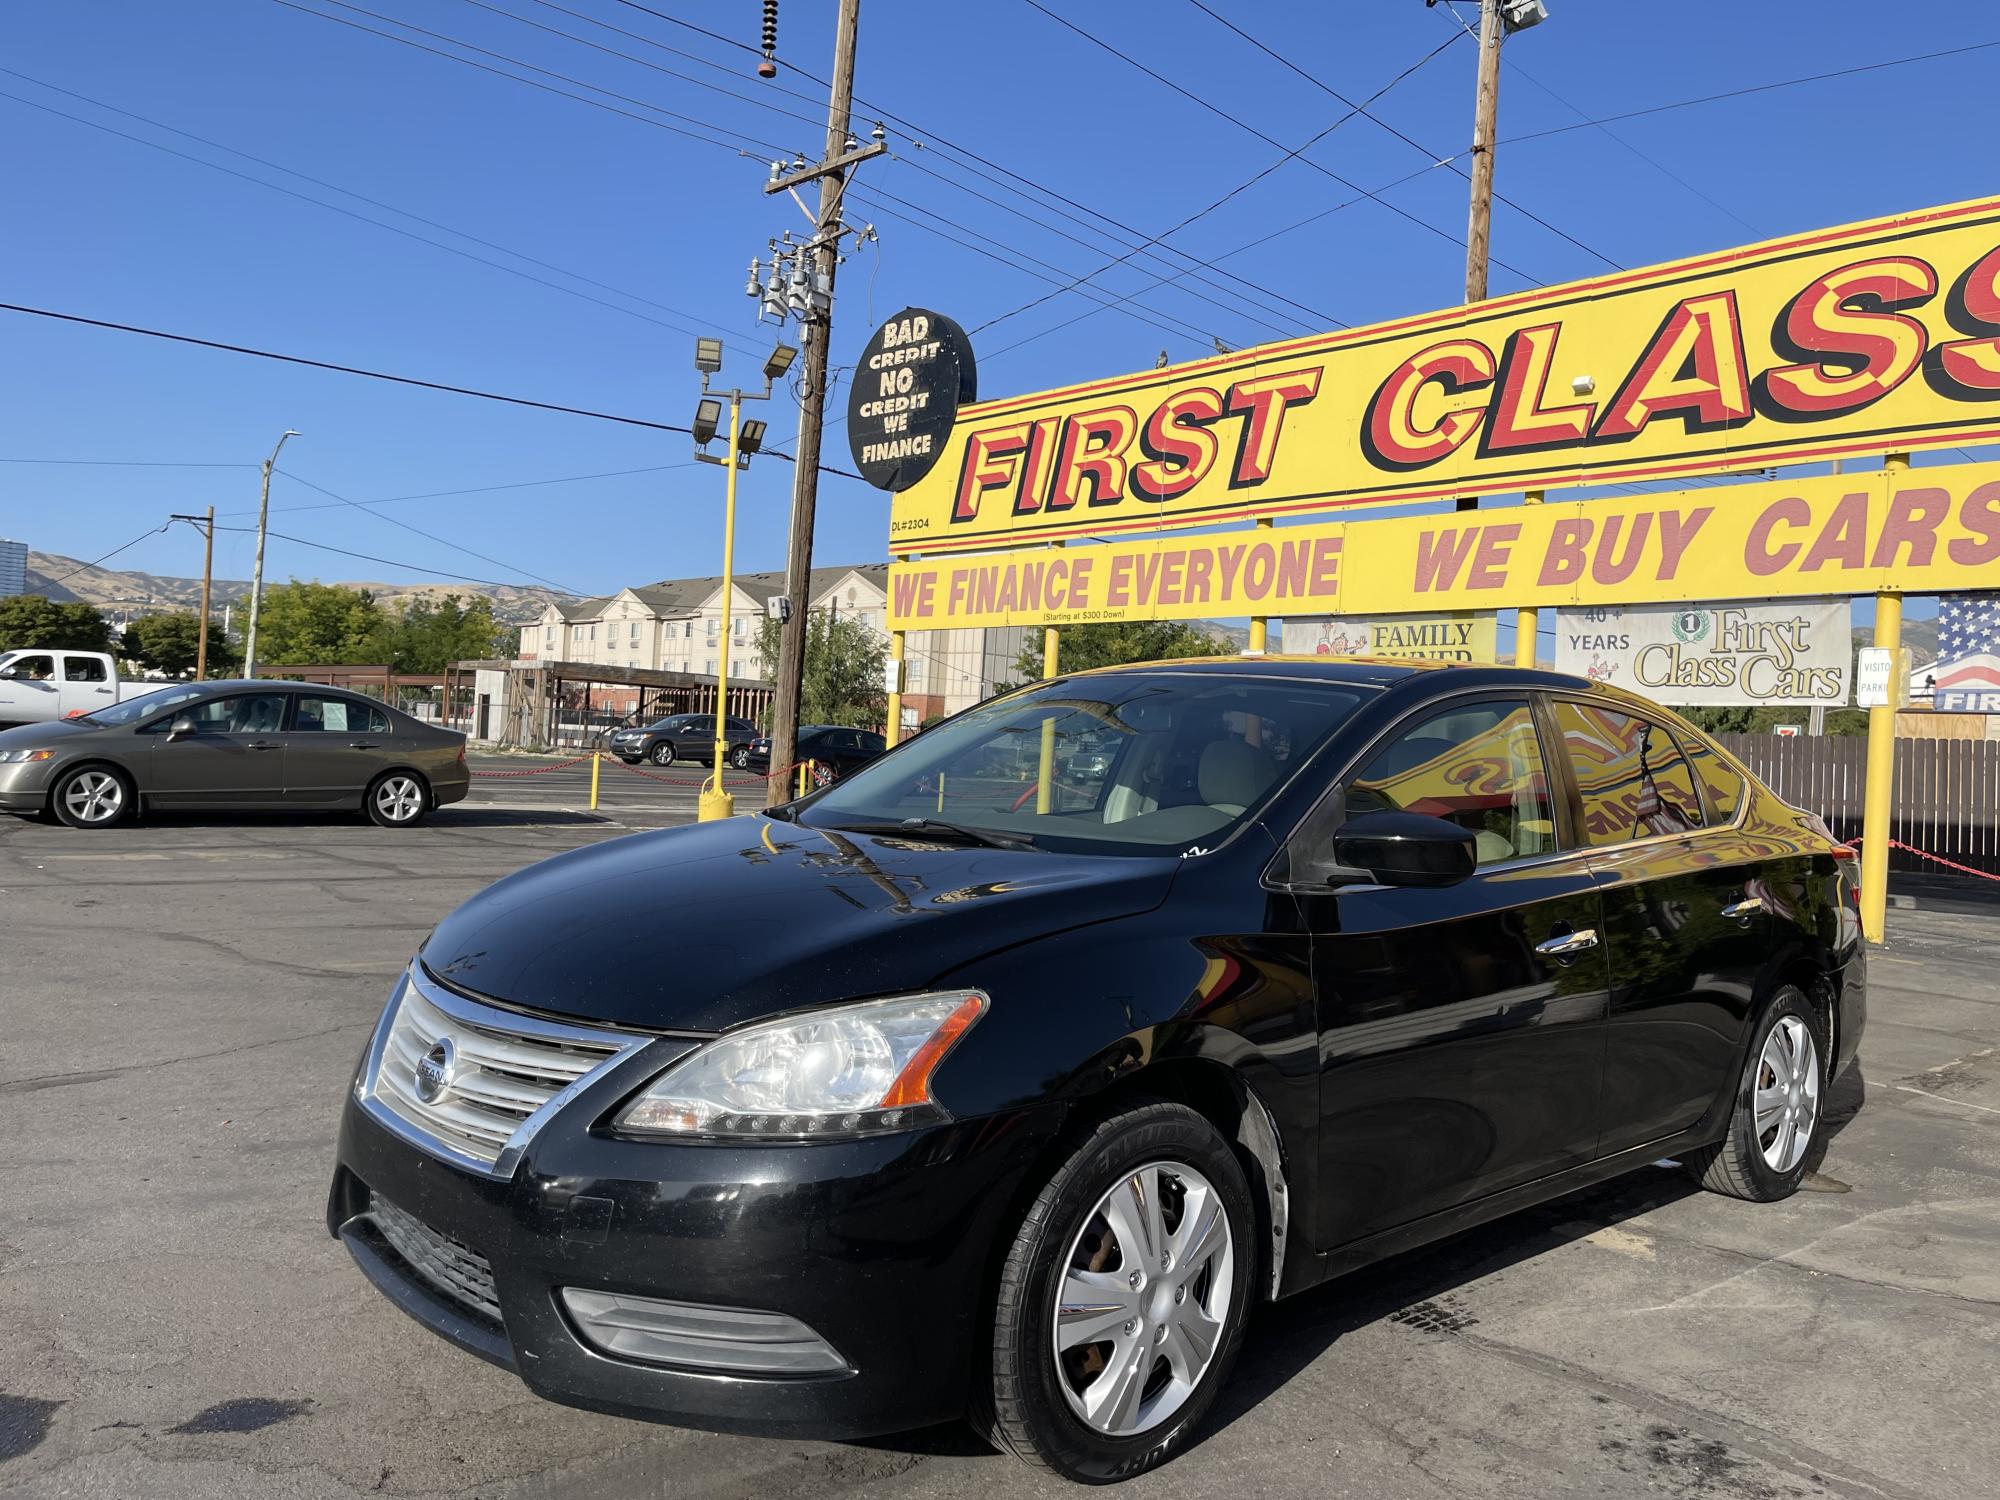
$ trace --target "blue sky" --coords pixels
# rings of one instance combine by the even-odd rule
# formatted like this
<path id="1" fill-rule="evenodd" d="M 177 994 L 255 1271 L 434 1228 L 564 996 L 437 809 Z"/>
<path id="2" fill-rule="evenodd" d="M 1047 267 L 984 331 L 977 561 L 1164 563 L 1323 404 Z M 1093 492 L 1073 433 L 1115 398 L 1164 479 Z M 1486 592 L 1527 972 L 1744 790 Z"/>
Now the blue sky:
<path id="1" fill-rule="evenodd" d="M 748 259 L 803 215 L 762 191 L 767 147 L 818 152 L 824 91 L 789 69 L 763 84 L 750 55 L 621 0 L 74 0 L 8 8 L 0 24 L 1 299 L 654 420 L 685 422 L 696 398 L 692 332 L 720 331 L 746 381 L 775 337 L 741 292 Z M 274 539 L 271 576 L 425 580 L 418 568 L 591 592 L 718 568 L 722 476 L 690 462 L 687 438 L 392 386 L 11 314 L 0 317 L 0 532 L 87 561 L 179 512 L 216 504 L 223 525 L 253 525 L 259 459 L 292 426 L 273 496 L 274 530 L 389 560 L 362 562 Z M 1553 0 L 1551 21 L 1507 43 L 1497 178 L 1494 292 L 1992 191 L 1992 49 L 1506 142 L 1580 121 L 2000 38 L 2000 25 L 1964 4 L 1691 0 L 1671 9 Z M 833 359 L 850 362 L 876 322 L 906 303 L 936 307 L 974 329 L 1188 216 L 1282 156 L 1346 112 L 1336 101 L 1184 0 L 1049 6 L 1214 108 L 1203 107 L 1020 0 L 961 6 L 863 0 L 858 127 L 889 110 L 893 159 L 869 164 L 854 188 L 851 214 L 881 231 L 843 267 Z M 1169 242 L 1205 260 L 1273 235 L 1190 282 L 1151 289 L 1117 312 L 1068 292 L 977 335 L 982 396 L 1032 390 L 1288 334 L 1457 303 L 1462 285 L 1465 183 L 1437 161 L 1468 140 L 1474 48 L 1442 4 L 1214 6 L 1333 89 L 1361 99 L 1418 65 L 1372 108 L 1418 145 L 1360 118 L 1262 179 Z M 887 497 L 832 477 L 821 485 L 818 561 L 882 558 Z M 791 470 L 766 457 L 746 475 L 737 563 L 748 570 L 782 565 Z M 832 49 L 832 4 L 784 0 L 779 55 L 824 78 Z M 364 26 L 520 73 L 523 62 L 600 91 L 597 108 L 355 29 Z M 755 43 L 755 0 L 650 0 L 652 10 Z M 179 527 L 121 552 L 112 565 L 196 574 L 200 540 Z M 1143 255 L 1094 283 L 1121 297 L 1165 272 Z M 248 577 L 251 536 L 218 534 L 217 573 Z M 1082 207 L 1034 205 L 1006 190 L 1007 170 Z M 382 509 L 483 559 L 341 504 L 325 491 Z M 773 402 L 773 441 L 790 440 L 797 407 Z M 846 465 L 845 430 L 833 430 L 827 459 Z M 1386 192 L 1383 208 L 1327 175 Z"/>

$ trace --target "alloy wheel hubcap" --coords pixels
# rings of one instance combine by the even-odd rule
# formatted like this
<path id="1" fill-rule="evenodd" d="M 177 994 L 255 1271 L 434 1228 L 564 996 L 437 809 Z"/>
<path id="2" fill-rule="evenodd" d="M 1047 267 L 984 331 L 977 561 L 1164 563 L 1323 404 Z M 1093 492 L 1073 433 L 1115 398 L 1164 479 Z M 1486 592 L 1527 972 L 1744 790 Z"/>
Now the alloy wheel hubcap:
<path id="1" fill-rule="evenodd" d="M 1073 1413 L 1096 1432 L 1119 1437 L 1140 1433 L 1172 1417 L 1191 1397 L 1219 1351 L 1229 1313 L 1235 1268 L 1230 1224 L 1219 1193 L 1205 1177 L 1185 1164 L 1161 1161 L 1144 1165 L 1122 1179 L 1103 1195 L 1070 1244 L 1053 1318 L 1057 1381 Z"/>
<path id="2" fill-rule="evenodd" d="M 422 791 L 413 779 L 406 777 L 392 777 L 383 783 L 377 794 L 376 803 L 384 817 L 395 822 L 407 821 L 417 815 L 423 804 Z"/>
<path id="3" fill-rule="evenodd" d="M 1815 1043 L 1805 1022 L 1794 1016 L 1784 1016 L 1770 1029 L 1760 1055 L 1753 1098 L 1754 1121 L 1759 1147 L 1768 1166 L 1781 1173 L 1791 1171 L 1803 1159 L 1812 1138 L 1819 1111 L 1821 1082 Z"/>
<path id="4" fill-rule="evenodd" d="M 124 788 L 116 777 L 106 772 L 86 771 L 72 780 L 64 792 L 64 806 L 79 822 L 100 823 L 116 817 L 122 808 L 124 801 Z"/>

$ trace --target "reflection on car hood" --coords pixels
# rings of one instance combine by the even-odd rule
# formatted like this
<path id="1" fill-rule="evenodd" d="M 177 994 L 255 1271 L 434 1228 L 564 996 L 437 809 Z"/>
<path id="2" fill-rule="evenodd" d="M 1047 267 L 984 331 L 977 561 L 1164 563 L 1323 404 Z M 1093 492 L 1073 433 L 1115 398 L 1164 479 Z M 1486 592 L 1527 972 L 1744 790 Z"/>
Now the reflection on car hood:
<path id="1" fill-rule="evenodd" d="M 73 720 L 60 720 L 43 723 L 29 724 L 0 732 L 0 750 L 42 748 L 51 747 L 76 735 L 100 732 L 106 727 Z"/>
<path id="2" fill-rule="evenodd" d="M 1003 850 L 810 828 L 757 816 L 628 837 L 554 857 L 500 881 L 444 919 L 422 949 L 427 968 L 454 985 L 501 1002 L 578 1018 L 656 1029 L 710 1031 L 815 1004 L 918 990 L 972 958 L 1030 938 L 1151 909 L 1164 899 L 1178 861 Z"/>

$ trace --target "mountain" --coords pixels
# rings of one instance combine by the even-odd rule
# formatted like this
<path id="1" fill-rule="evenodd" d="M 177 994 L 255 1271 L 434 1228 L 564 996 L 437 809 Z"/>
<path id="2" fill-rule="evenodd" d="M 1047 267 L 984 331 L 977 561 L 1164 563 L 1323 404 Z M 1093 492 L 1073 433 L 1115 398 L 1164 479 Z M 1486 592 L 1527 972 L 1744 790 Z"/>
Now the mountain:
<path id="1" fill-rule="evenodd" d="M 1913 668 L 1929 665 L 1938 659 L 1937 619 L 1905 619 L 1902 625 L 1901 644 L 1908 651 Z M 1867 626 L 1853 627 L 1851 634 L 1856 649 L 1873 645 L 1873 629 Z"/>
<path id="2" fill-rule="evenodd" d="M 65 557 L 29 551 L 26 590 L 58 602 L 80 601 L 136 614 L 199 609 L 201 580 L 92 566 Z M 508 626 L 534 622 L 552 597 L 568 603 L 568 596 L 555 596 L 546 590 L 461 583 L 395 584 L 376 582 L 344 582 L 339 586 L 367 590 L 384 606 L 397 607 L 421 597 L 435 601 L 448 594 L 492 599 L 496 619 Z M 249 581 L 217 579 L 212 584 L 212 610 L 247 600 Z"/>

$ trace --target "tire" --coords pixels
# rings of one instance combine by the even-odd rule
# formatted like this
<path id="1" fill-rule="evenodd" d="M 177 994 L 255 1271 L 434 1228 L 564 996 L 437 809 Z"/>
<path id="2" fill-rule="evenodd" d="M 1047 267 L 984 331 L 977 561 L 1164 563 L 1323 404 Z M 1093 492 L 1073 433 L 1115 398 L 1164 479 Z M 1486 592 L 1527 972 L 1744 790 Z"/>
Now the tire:
<path id="1" fill-rule="evenodd" d="M 79 767 L 62 775 L 52 789 L 49 808 L 60 822 L 75 829 L 98 829 L 114 827 L 131 819 L 136 799 L 136 791 L 129 776 L 112 766 L 96 764 Z"/>
<path id="2" fill-rule="evenodd" d="M 729 762 L 736 770 L 748 770 L 750 759 L 748 746 L 738 746 L 730 753 Z"/>
<path id="3" fill-rule="evenodd" d="M 999 1273 L 989 1365 L 975 1381 L 971 1420 L 996 1446 L 1072 1481 L 1100 1483 L 1129 1478 L 1166 1462 L 1206 1416 L 1236 1359 L 1261 1263 L 1248 1184 L 1230 1145 L 1204 1117 L 1178 1104 L 1155 1102 L 1137 1106 L 1098 1125 L 1047 1183 L 1026 1213 Z M 1148 1266 L 1127 1245 L 1149 1245 L 1156 1231 L 1166 1232 L 1167 1252 Z M 1058 1308 L 1091 1309 L 1071 1316 L 1068 1347 L 1058 1347 Z M 1142 1202 L 1159 1209 L 1157 1227 Z"/>
<path id="4" fill-rule="evenodd" d="M 364 797 L 364 807 L 370 819 L 380 827 L 405 828 L 421 823 L 434 804 L 432 793 L 424 779 L 415 772 L 398 770 L 385 773 L 371 782 Z"/>
<path id="5" fill-rule="evenodd" d="M 662 767 L 670 766 L 676 758 L 675 748 L 671 741 L 662 740 L 653 747 L 650 753 L 650 758 L 655 765 Z"/>
<path id="6" fill-rule="evenodd" d="M 1750 1054 L 1736 1088 L 1726 1137 L 1684 1158 L 1684 1165 L 1704 1188 L 1720 1194 L 1757 1202 L 1777 1201 L 1794 1193 L 1816 1157 L 1823 1133 L 1829 1052 L 1823 1019 L 1798 987 L 1785 984 L 1774 993 L 1758 1021 Z"/>

